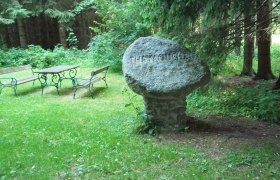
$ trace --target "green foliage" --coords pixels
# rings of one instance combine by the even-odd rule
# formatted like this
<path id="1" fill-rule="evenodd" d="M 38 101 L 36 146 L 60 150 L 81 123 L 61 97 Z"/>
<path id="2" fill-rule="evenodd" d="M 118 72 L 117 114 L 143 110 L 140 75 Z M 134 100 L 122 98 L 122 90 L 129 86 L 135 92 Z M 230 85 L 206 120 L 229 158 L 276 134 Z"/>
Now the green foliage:
<path id="1" fill-rule="evenodd" d="M 28 10 L 21 4 L 16 0 L 6 1 L 8 0 L 4 0 L 0 2 L 0 24 L 10 24 L 14 23 L 15 19 L 18 18 L 25 18 L 30 16 L 31 12 L 31 11 Z"/>
<path id="2" fill-rule="evenodd" d="M 206 87 L 200 89 L 193 92 L 187 96 L 187 111 L 191 113 L 202 114 L 206 115 L 213 114 L 218 114 L 240 116 L 244 116 L 256 119 L 259 119 L 271 122 L 275 122 L 279 121 L 280 116 L 279 105 L 280 95 L 279 91 L 272 90 L 271 82 L 262 81 L 264 82 L 255 82 L 259 85 L 230 85 L 218 78 L 238 75 L 241 71 L 242 65 L 242 56 L 239 57 L 232 53 L 227 57 L 225 64 L 219 71 L 220 72 L 218 77 L 210 82 Z M 279 45 L 272 45 L 272 69 L 275 74 L 279 73 L 280 67 L 279 58 L 276 56 L 279 51 Z M 254 65 L 258 64 L 254 60 Z"/>
<path id="3" fill-rule="evenodd" d="M 113 41 L 115 37 L 110 33 L 102 33 L 102 35 L 98 35 L 93 38 L 92 41 L 89 45 L 88 51 L 91 52 L 88 54 L 92 57 L 91 58 L 89 62 L 88 61 L 89 65 L 104 65 L 109 64 L 113 65 L 116 64 L 121 61 L 123 53 L 124 53 L 125 49 L 123 48 L 120 49 L 116 47 L 114 47 L 113 42 Z"/>
<path id="4" fill-rule="evenodd" d="M 271 57 L 272 61 L 276 62 L 272 64 L 272 68 L 274 71 L 274 72 L 278 71 L 279 74 L 280 72 L 280 57 L 279 59 L 280 55 L 280 45 L 278 44 L 273 44 L 271 47 Z"/>
<path id="5" fill-rule="evenodd" d="M 96 26 L 92 27 L 93 32 L 97 35 L 92 39 L 92 41 L 89 45 L 89 51 L 91 51 L 94 61 L 91 63 L 98 64 L 119 64 L 122 58 L 123 53 L 128 46 L 130 44 L 136 39 L 141 36 L 146 36 L 151 34 L 150 25 L 147 21 L 144 21 L 146 17 L 143 14 L 143 2 L 137 0 L 129 1 L 124 1 L 121 3 L 117 1 L 105 1 L 95 1 L 96 5 L 97 13 L 102 19 L 101 23 L 96 22 Z"/>
<path id="6" fill-rule="evenodd" d="M 59 23 L 64 24 L 70 23 L 68 22 L 74 19 L 73 18 L 75 17 L 75 13 L 74 15 L 73 13 L 66 10 L 65 11 L 61 11 L 56 9 L 46 9 L 44 12 L 46 15 L 52 18 L 57 18 L 59 21 Z"/>
<path id="7" fill-rule="evenodd" d="M 39 46 L 36 46 L 30 45 L 26 51 L 27 55 L 27 61 L 33 65 L 33 67 L 47 67 L 53 64 L 53 60 L 51 52 L 43 49 Z"/>
<path id="8" fill-rule="evenodd" d="M 24 64 L 28 64 L 29 63 L 27 59 L 27 52 L 21 49 L 17 48 L 11 48 L 7 50 L 1 50 L 0 53 L 1 53 L 0 58 L 1 56 L 0 62 L 1 66 L 16 66 Z"/>
<path id="9" fill-rule="evenodd" d="M 127 107 L 132 107 L 132 108 L 135 112 L 137 116 L 137 118 L 141 119 L 143 122 L 143 124 L 138 127 L 137 130 L 140 133 L 146 133 L 154 136 L 158 134 L 158 128 L 152 121 L 150 117 L 146 114 L 144 112 L 139 104 L 136 103 L 140 101 L 136 99 L 140 97 L 139 96 L 131 91 L 127 86 L 123 87 L 122 94 L 126 96 L 127 97 L 129 102 L 124 106 Z"/>
<path id="10" fill-rule="evenodd" d="M 9 18 L 5 18 L 0 16 L 0 24 L 11 24 L 15 21 L 14 20 Z"/>
<path id="11" fill-rule="evenodd" d="M 58 22 L 63 25 L 67 27 L 68 27 L 71 22 L 75 17 L 75 16 L 79 14 L 88 8 L 94 5 L 94 0 L 77 0 L 79 1 L 72 0 L 69 0 L 65 1 L 51 1 L 47 3 L 43 9 L 44 14 L 45 14 L 49 17 L 58 19 Z"/>
<path id="12" fill-rule="evenodd" d="M 0 62 L 1 66 L 7 67 L 10 66 L 17 66 L 25 64 L 32 64 L 33 67 L 40 68 L 47 67 L 55 65 L 68 64 L 83 64 L 83 61 L 85 61 L 87 57 L 85 51 L 81 50 L 69 49 L 64 49 L 64 48 L 60 46 L 56 46 L 53 51 L 49 50 L 45 50 L 39 46 L 29 45 L 27 49 L 26 50 L 18 48 L 12 48 L 5 50 L 0 50 Z"/>
<path id="13" fill-rule="evenodd" d="M 195 91 L 188 96 L 188 110 L 191 112 L 195 112 L 201 114 L 224 114 L 238 116 L 248 116 L 246 117 L 261 119 L 266 121 L 275 122 L 279 121 L 279 107 L 280 91 L 270 90 L 271 88 L 264 83 L 253 87 L 238 87 L 230 86 L 226 85 L 221 82 L 217 81 L 212 81 L 207 87 L 199 90 Z"/>
<path id="14" fill-rule="evenodd" d="M 266 121 L 275 122 L 279 120 L 279 107 L 280 91 L 266 90 L 268 89 L 263 87 L 265 86 L 263 84 L 250 88 L 251 87 L 236 89 L 238 90 L 234 93 L 236 94 L 231 94 L 223 104 L 228 106 L 227 112 L 234 112 L 234 110 L 236 114 L 240 114 L 246 116 L 250 116 L 254 118 L 258 118 Z"/>
<path id="15" fill-rule="evenodd" d="M 70 48 L 73 49 L 77 49 L 77 46 L 78 40 L 73 31 L 70 31 L 66 40 L 68 43 Z"/>
<path id="16" fill-rule="evenodd" d="M 241 38 L 243 37 L 242 31 L 236 30 L 236 25 L 243 22 L 242 14 L 247 13 L 251 16 L 253 16 L 258 12 L 255 8 L 255 1 L 245 1 L 235 0 L 231 1 L 217 0 L 204 0 L 200 1 L 188 0 L 170 0 L 166 1 L 160 0 L 156 0 L 153 7 L 153 12 L 149 12 L 151 15 L 156 14 L 154 19 L 156 19 L 155 23 L 160 27 L 159 34 L 174 40 L 195 52 L 210 65 L 212 75 L 217 75 L 221 71 L 227 56 L 239 43 Z M 274 6 L 278 5 L 273 11 L 279 12 L 279 2 L 274 2 Z M 275 15 L 274 17 L 279 17 Z"/>
<path id="17" fill-rule="evenodd" d="M 269 147 L 264 147 L 257 149 L 252 149 L 248 147 L 243 149 L 241 150 L 243 151 L 228 152 L 225 157 L 227 157 L 225 159 L 228 167 L 230 168 L 234 168 L 242 166 L 250 166 L 254 164 L 257 164 L 262 165 L 263 163 L 271 161 L 273 152 L 274 151 L 273 148 Z"/>

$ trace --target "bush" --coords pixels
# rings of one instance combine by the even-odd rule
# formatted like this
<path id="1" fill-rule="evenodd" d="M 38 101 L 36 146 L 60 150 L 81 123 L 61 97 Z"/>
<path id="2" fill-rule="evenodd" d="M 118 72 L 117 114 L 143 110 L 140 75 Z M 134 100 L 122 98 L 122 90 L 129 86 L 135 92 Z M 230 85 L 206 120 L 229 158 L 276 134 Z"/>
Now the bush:
<path id="1" fill-rule="evenodd" d="M 21 49 L 17 48 L 11 48 L 7 50 L 1 50 L 1 53 L 0 57 L 1 57 L 0 61 L 1 65 L 5 67 L 6 66 L 16 66 L 24 64 L 28 64 L 29 63 L 27 59 L 27 52 Z"/>
<path id="2" fill-rule="evenodd" d="M 86 58 L 89 60 L 88 64 L 101 65 L 105 65 L 120 66 L 122 57 L 127 47 L 135 40 L 139 37 L 143 36 L 147 36 L 151 34 L 151 23 L 143 19 L 147 18 L 145 14 L 143 14 L 143 2 L 136 0 L 134 0 L 125 2 L 97 0 L 95 1 L 98 15 L 102 18 L 102 23 L 96 23 L 96 27 L 92 27 L 93 33 L 97 35 L 92 39 L 88 49 L 90 53 L 91 58 Z M 114 69 L 120 69 L 119 67 Z"/>
<path id="3" fill-rule="evenodd" d="M 279 121 L 280 91 L 270 90 L 271 87 L 268 87 L 266 83 L 261 84 L 254 87 L 234 87 L 228 86 L 218 81 L 212 81 L 204 88 L 195 91 L 188 96 L 188 111 L 197 113 L 202 114 L 216 114 L 231 115 L 244 116 L 257 119 L 261 119 L 267 121 L 274 122 Z"/>
<path id="4" fill-rule="evenodd" d="M 275 122 L 279 120 L 279 111 L 280 101 L 279 103 L 280 97 L 280 91 L 267 90 L 264 85 L 258 85 L 254 87 L 248 87 L 238 88 L 236 91 L 235 95 L 231 96 L 223 105 L 227 105 L 228 107 L 227 111 L 233 110 L 238 114 L 239 114 L 255 118 L 258 118 L 266 121 Z"/>
<path id="5" fill-rule="evenodd" d="M 45 50 L 39 46 L 33 45 L 29 45 L 27 49 L 13 48 L 5 50 L 0 50 L 0 63 L 2 67 L 17 66 L 27 64 L 32 64 L 33 67 L 38 68 L 42 68 L 56 65 L 67 64 L 83 64 L 86 60 L 88 52 L 84 51 L 85 50 L 69 49 L 65 49 L 59 45 L 55 47 L 53 51 L 49 50 Z"/>

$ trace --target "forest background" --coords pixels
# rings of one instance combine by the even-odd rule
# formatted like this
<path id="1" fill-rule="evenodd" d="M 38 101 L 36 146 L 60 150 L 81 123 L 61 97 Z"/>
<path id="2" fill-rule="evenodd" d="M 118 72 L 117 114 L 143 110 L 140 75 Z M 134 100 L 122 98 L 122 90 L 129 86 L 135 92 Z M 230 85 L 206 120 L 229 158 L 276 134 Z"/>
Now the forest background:
<path id="1" fill-rule="evenodd" d="M 41 96 L 41 87 L 39 82 L 22 84 L 17 90 L 19 96 L 14 96 L 13 88 L 5 88 L 0 96 L 0 179 L 280 179 L 280 127 L 279 123 L 280 113 L 280 96 L 279 83 L 280 63 L 279 24 L 280 0 L 254 0 L 250 1 L 238 0 L 0 0 L 0 68 L 30 64 L 35 68 L 41 68 L 64 64 L 72 64 L 79 65 L 77 76 L 82 77 L 88 76 L 92 70 L 104 65 L 111 65 L 107 75 L 108 89 L 103 83 L 95 84 L 93 98 L 89 98 L 89 93 L 87 89 L 78 92 L 75 100 L 73 100 L 73 87 L 70 81 L 63 83 L 59 97 L 54 87 L 47 87 Z M 143 119 L 143 99 L 127 88 L 121 69 L 121 62 L 124 51 L 137 37 L 155 35 L 170 39 L 190 49 L 209 65 L 211 72 L 211 80 L 205 87 L 197 89 L 187 96 L 187 108 L 186 113 L 190 120 L 185 127 L 172 131 L 159 131 L 157 127 Z M 148 134 L 138 134 L 139 130 Z"/>
<path id="2" fill-rule="evenodd" d="M 216 79 L 239 75 L 247 76 L 255 80 L 273 80 L 271 81 L 259 81 L 257 88 L 245 86 L 241 88 L 236 87 L 239 95 L 228 93 L 224 99 L 220 93 L 220 105 L 227 104 L 227 107 L 236 107 L 238 114 L 276 122 L 279 118 L 279 94 L 278 90 L 266 91 L 270 88 L 279 89 L 279 81 L 274 80 L 279 74 L 279 45 L 271 43 L 272 34 L 279 34 L 279 1 L 273 0 L 258 0 L 247 2 L 238 0 L 230 1 L 215 0 L 210 1 L 206 0 L 201 1 L 187 0 L 163 0 L 141 1 L 137 0 L 123 1 L 117 0 L 113 1 L 95 0 L 2 0 L 0 4 L 0 63 L 2 67 L 15 66 L 25 64 L 32 64 L 36 69 L 61 64 L 80 64 L 86 67 L 94 67 L 107 64 L 111 65 L 113 71 L 121 72 L 121 59 L 125 50 L 133 41 L 142 36 L 157 35 L 174 40 L 195 52 L 201 59 L 205 60 L 210 67 L 214 84 Z M 204 101 L 205 107 L 214 103 L 208 99 Z M 250 97 L 250 101 L 239 99 L 244 96 Z M 223 107 L 221 111 L 228 111 Z M 234 111 L 228 109 L 229 113 Z"/>

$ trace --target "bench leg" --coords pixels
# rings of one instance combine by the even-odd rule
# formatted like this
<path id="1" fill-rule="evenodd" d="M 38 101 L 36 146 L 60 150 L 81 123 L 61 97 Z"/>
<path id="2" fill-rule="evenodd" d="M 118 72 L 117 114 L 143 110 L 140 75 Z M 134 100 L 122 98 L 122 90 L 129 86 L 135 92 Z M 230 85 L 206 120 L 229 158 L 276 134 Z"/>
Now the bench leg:
<path id="1" fill-rule="evenodd" d="M 105 78 L 102 78 L 102 79 L 105 83 L 105 84 L 108 89 L 108 86 Z"/>
<path id="2" fill-rule="evenodd" d="M 56 86 L 57 91 L 58 95 L 60 95 L 59 90 L 59 86 Z"/>
<path id="3" fill-rule="evenodd" d="M 16 84 L 13 88 L 14 90 L 14 95 L 17 96 L 17 91 L 16 93 L 17 88 Z"/>
<path id="4" fill-rule="evenodd" d="M 73 100 L 74 98 L 75 100 L 76 92 L 78 88 L 74 88 Z"/>
<path id="5" fill-rule="evenodd" d="M 12 86 L 12 87 L 14 91 L 14 95 L 17 96 L 17 91 L 16 93 L 17 87 L 18 86 Z M 6 86 L 0 86 L 0 93 L 1 95 L 2 91 L 5 87 Z M 8 87 L 7 85 L 6 87 Z"/>
<path id="6" fill-rule="evenodd" d="M 43 97 L 43 88 L 44 88 L 41 84 L 41 94 Z"/>
<path id="7" fill-rule="evenodd" d="M 1 94 L 4 87 L 2 86 L 0 86 L 0 94 Z"/>
<path id="8" fill-rule="evenodd" d="M 89 87 L 89 91 L 92 98 L 93 98 L 93 84 L 90 84 Z"/>

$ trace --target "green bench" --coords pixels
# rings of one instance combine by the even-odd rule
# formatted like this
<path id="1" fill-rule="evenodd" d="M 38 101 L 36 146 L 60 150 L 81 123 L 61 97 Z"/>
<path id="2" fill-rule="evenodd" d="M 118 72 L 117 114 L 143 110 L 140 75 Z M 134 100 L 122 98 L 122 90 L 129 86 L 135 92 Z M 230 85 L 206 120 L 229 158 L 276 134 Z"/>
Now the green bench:
<path id="1" fill-rule="evenodd" d="M 17 95 L 16 90 L 17 90 L 17 86 L 19 85 L 33 81 L 33 86 L 36 79 L 37 81 L 38 77 L 39 76 L 34 76 L 33 71 L 31 65 L 22 65 L 24 66 L 12 67 L 11 67 L 0 69 L 0 95 L 4 87 L 10 87 L 14 89 L 14 92 L 15 96 Z M 32 75 L 24 77 L 15 77 L 12 73 L 23 71 L 27 71 L 25 70 L 31 70 Z M 3 76 L 4 74 L 5 76 L 5 77 Z"/>
<path id="2" fill-rule="evenodd" d="M 103 80 L 105 83 L 106 87 L 108 87 L 106 80 L 107 70 L 108 72 L 109 66 L 106 66 L 99 69 L 92 71 L 90 77 L 84 78 L 75 78 L 73 81 L 74 94 L 73 97 L 75 100 L 76 92 L 79 88 L 88 88 L 91 95 L 93 98 L 93 84 L 101 80 Z"/>

